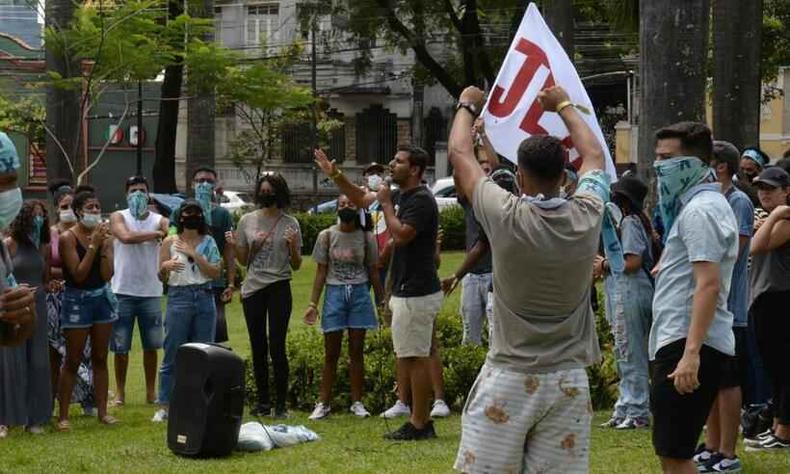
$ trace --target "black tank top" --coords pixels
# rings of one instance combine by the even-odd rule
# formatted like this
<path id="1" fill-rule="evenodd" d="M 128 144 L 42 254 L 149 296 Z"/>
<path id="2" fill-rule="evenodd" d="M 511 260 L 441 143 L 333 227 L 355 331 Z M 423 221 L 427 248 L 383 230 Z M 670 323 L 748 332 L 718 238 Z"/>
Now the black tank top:
<path id="1" fill-rule="evenodd" d="M 65 264 L 63 266 L 64 279 L 67 287 L 78 289 L 90 290 L 100 288 L 104 286 L 106 282 L 102 279 L 100 270 L 101 260 L 101 256 L 97 250 L 88 276 L 82 283 L 78 284 L 76 282 Z M 77 253 L 81 263 L 88 250 L 84 247 L 83 247 L 79 240 L 75 235 Z"/>

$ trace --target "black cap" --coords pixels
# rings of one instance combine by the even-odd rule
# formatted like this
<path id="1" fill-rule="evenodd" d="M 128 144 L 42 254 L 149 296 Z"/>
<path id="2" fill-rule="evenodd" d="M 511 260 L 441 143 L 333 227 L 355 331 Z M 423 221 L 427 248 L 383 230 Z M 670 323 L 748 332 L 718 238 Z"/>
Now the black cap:
<path id="1" fill-rule="evenodd" d="M 611 186 L 612 194 L 618 194 L 628 199 L 637 210 L 641 210 L 643 206 L 648 190 L 647 186 L 639 179 L 631 174 L 623 177 Z"/>
<path id="2" fill-rule="evenodd" d="M 776 166 L 772 166 L 761 172 L 758 177 L 754 179 L 753 183 L 757 185 L 762 184 L 775 188 L 780 187 L 786 187 L 790 186 L 790 175 L 783 169 Z"/>

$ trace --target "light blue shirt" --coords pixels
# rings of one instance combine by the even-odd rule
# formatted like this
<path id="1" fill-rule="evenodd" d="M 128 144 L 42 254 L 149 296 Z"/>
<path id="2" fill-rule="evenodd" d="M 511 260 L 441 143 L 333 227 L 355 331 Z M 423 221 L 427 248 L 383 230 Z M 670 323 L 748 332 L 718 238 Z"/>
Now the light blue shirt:
<path id="1" fill-rule="evenodd" d="M 727 301 L 738 249 L 738 226 L 734 215 L 718 184 L 701 184 L 694 187 L 681 197 L 682 208 L 667 237 L 665 248 L 660 260 L 653 302 L 653 323 L 649 335 L 648 348 L 650 360 L 654 360 L 659 349 L 673 342 L 687 337 L 690 323 L 695 285 L 692 262 L 715 262 L 720 264 L 720 288 L 713 320 L 708 330 L 704 344 L 727 355 L 734 355 L 733 315 L 727 308 Z"/>
<path id="2" fill-rule="evenodd" d="M 750 199 L 744 192 L 733 187 L 727 192 L 726 197 L 734 213 L 738 227 L 738 235 L 749 238 L 736 262 L 733 272 L 732 281 L 728 301 L 728 309 L 733 313 L 734 319 L 733 327 L 748 327 L 748 308 L 749 294 L 748 261 L 751 237 L 753 233 L 754 213 L 754 207 Z"/>

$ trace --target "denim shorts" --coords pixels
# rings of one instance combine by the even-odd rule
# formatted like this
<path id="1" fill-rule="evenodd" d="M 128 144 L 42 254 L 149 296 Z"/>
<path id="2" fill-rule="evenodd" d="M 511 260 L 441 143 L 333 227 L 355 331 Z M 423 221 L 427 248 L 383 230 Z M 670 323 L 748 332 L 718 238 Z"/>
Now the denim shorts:
<path id="1" fill-rule="evenodd" d="M 61 329 L 80 329 L 89 328 L 96 324 L 113 323 L 117 318 L 111 297 L 112 293 L 107 289 L 86 290 L 66 287 L 63 293 L 63 298 L 60 315 Z"/>
<path id="2" fill-rule="evenodd" d="M 113 325 L 111 341 L 111 349 L 114 353 L 126 354 L 130 351 L 135 317 L 137 321 L 143 350 L 154 350 L 161 349 L 163 345 L 164 333 L 161 306 L 161 297 L 142 297 L 118 294 L 118 319 Z"/>
<path id="3" fill-rule="evenodd" d="M 326 333 L 348 329 L 377 329 L 377 320 L 369 291 L 369 287 L 367 283 L 349 285 L 326 285 L 326 287 L 321 324 L 322 331 Z"/>

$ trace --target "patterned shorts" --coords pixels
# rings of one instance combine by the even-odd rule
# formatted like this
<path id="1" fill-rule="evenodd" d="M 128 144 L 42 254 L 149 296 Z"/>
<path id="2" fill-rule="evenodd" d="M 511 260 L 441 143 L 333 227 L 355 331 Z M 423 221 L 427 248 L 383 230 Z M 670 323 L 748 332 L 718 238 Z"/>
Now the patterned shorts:
<path id="1" fill-rule="evenodd" d="M 575 369 L 539 374 L 525 374 L 485 364 L 469 394 L 462 416 L 462 436 L 454 468 L 465 473 L 585 473 L 589 471 L 589 446 L 592 412 L 587 375 L 584 369 Z"/>

